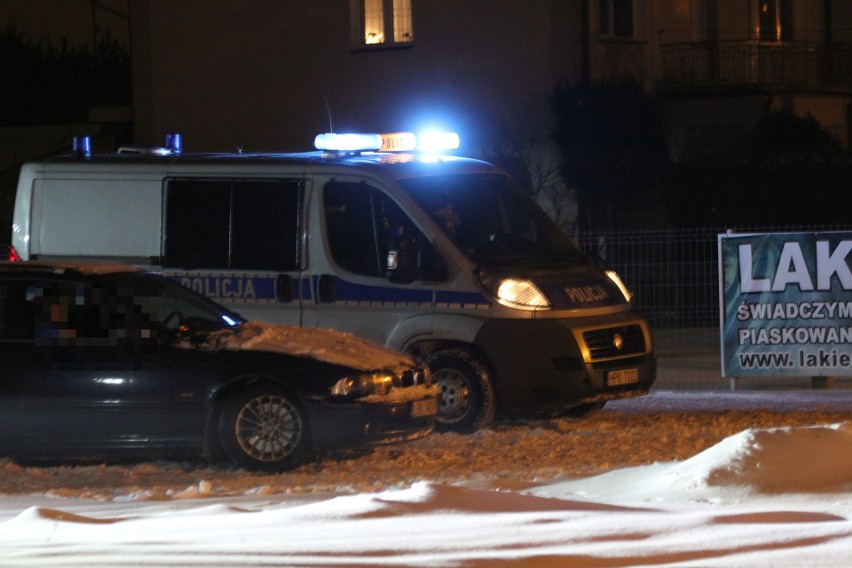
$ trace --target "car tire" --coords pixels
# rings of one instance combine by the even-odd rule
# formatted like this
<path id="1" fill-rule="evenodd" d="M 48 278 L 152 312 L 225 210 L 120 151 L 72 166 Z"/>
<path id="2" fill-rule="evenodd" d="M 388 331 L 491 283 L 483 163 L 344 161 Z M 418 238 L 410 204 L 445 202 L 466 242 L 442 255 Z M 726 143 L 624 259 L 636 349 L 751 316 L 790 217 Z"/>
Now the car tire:
<path id="1" fill-rule="evenodd" d="M 284 471 L 303 463 L 311 450 L 312 443 L 307 415 L 295 398 L 282 389 L 273 385 L 257 385 L 238 392 L 226 400 L 219 416 L 218 429 L 222 450 L 231 462 L 248 469 L 268 471 Z"/>
<path id="2" fill-rule="evenodd" d="M 429 367 L 433 382 L 437 385 L 440 391 L 439 409 L 435 426 L 435 431 L 466 433 L 472 433 L 489 425 L 494 417 L 496 409 L 496 398 L 490 373 L 484 365 L 466 351 L 458 349 L 448 349 L 433 352 L 424 359 Z"/>

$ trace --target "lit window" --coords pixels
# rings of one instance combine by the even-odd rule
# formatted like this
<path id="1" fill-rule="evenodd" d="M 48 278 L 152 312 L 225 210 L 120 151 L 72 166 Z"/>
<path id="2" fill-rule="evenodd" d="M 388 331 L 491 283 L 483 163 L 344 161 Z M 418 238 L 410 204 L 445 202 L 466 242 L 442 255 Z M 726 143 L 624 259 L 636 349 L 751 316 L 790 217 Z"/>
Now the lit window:
<path id="1" fill-rule="evenodd" d="M 635 38 L 634 25 L 634 4 L 633 0 L 599 0 L 600 32 L 602 36 L 621 38 Z"/>
<path id="2" fill-rule="evenodd" d="M 792 11 L 791 0 L 758 0 L 758 12 L 759 40 L 766 42 L 788 41 L 792 39 Z"/>
<path id="3" fill-rule="evenodd" d="M 353 25 L 357 20 L 357 46 L 381 46 L 410 45 L 413 41 L 412 13 L 411 0 L 356 0 L 352 2 L 353 9 Z"/>

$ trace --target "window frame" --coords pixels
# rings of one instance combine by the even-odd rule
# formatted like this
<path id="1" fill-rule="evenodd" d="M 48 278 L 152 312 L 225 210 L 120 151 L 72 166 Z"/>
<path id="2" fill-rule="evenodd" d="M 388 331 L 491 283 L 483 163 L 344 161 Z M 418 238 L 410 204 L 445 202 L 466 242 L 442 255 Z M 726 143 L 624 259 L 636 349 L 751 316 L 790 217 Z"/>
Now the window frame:
<path id="1" fill-rule="evenodd" d="M 397 200 L 377 186 L 363 180 L 334 178 L 322 186 L 321 203 L 322 229 L 327 257 L 331 263 L 350 275 L 400 284 L 446 282 L 449 277 L 446 263 L 427 234 Z M 356 222 L 369 237 L 353 249 L 344 250 L 338 245 L 358 243 L 352 231 L 347 231 L 347 239 L 340 239 L 339 227 L 345 227 L 346 223 L 338 224 L 333 221 L 331 213 L 341 210 L 341 197 L 346 197 L 346 193 L 359 199 L 364 215 L 369 214 L 370 220 L 356 218 Z M 388 268 L 389 250 L 406 251 L 416 251 L 416 266 L 407 266 L 408 270 Z M 352 261 L 355 249 L 361 253 L 357 259 L 370 259 L 370 263 Z M 403 229 L 401 239 L 387 237 L 395 234 L 395 229 Z"/>
<path id="2" fill-rule="evenodd" d="M 757 22 L 756 39 L 762 44 L 778 44 L 794 40 L 794 33 L 793 16 L 794 8 L 792 0 L 757 0 L 753 5 L 755 22 Z M 767 4 L 771 5 L 771 12 L 773 27 L 768 32 L 764 29 L 763 22 L 763 4 Z"/>
<path id="3" fill-rule="evenodd" d="M 636 0 L 599 0 L 598 5 L 598 29 L 600 37 L 607 40 L 634 41 L 638 41 L 642 39 L 639 32 L 639 26 L 640 16 Z M 618 1 L 628 2 L 630 15 L 630 31 L 627 35 L 616 32 L 616 11 Z"/>
<path id="4" fill-rule="evenodd" d="M 414 43 L 413 20 L 414 0 L 403 0 L 408 2 L 408 27 L 411 31 L 411 39 L 407 41 L 399 41 L 395 39 L 396 32 L 394 6 L 398 0 L 378 0 L 381 4 L 382 10 L 383 41 L 379 43 L 367 43 L 365 38 L 366 34 L 366 7 L 365 0 L 350 0 L 351 43 L 353 51 L 369 51 L 393 49 L 405 49 L 413 47 Z"/>
<path id="5" fill-rule="evenodd" d="M 279 177 L 220 177 L 170 176 L 163 181 L 163 203 L 161 249 L 160 254 L 163 264 L 171 268 L 225 270 L 257 272 L 291 272 L 305 270 L 304 208 L 305 182 L 302 178 Z M 237 245 L 248 241 L 236 232 L 246 225 L 236 210 L 239 204 L 238 193 L 248 191 L 254 183 L 261 189 L 261 184 L 272 184 L 269 188 L 291 191 L 290 187 L 295 188 L 293 216 L 288 219 L 294 222 L 293 245 L 292 250 L 281 250 L 282 260 L 274 266 L 244 266 L 244 255 L 239 254 L 243 248 Z M 197 266 L 190 262 L 187 267 L 179 247 L 185 247 L 187 243 L 182 243 L 171 251 L 169 239 L 175 237 L 175 231 L 170 226 L 171 208 L 173 204 L 171 195 L 173 191 L 180 192 L 181 183 L 194 185 L 213 184 L 220 186 L 220 191 L 227 191 L 227 204 L 222 205 L 225 216 L 221 221 L 222 227 L 216 229 L 216 236 L 225 237 L 228 243 L 218 243 L 226 249 L 220 252 L 226 256 L 223 261 L 214 263 L 211 267 L 204 261 Z M 210 191 L 210 199 L 217 197 L 216 192 Z M 179 213 L 182 208 L 181 204 L 176 204 Z M 190 188 L 197 191 L 198 186 Z"/>

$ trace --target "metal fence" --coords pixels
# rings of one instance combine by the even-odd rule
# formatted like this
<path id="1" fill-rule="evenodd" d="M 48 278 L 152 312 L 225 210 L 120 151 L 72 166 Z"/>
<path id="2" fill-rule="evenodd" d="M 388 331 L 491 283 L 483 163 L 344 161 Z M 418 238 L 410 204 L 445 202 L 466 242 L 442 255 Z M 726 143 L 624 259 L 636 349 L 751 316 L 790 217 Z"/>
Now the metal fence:
<path id="1" fill-rule="evenodd" d="M 668 44 L 661 46 L 662 84 L 668 87 L 716 85 L 771 84 L 784 85 L 849 85 L 852 77 L 852 45 L 845 43 L 802 42 L 785 41 L 780 42 L 738 41 L 705 42 Z"/>
<path id="2" fill-rule="evenodd" d="M 575 241 L 584 252 L 598 256 L 619 274 L 634 294 L 634 308 L 648 317 L 653 328 L 658 362 L 657 388 L 716 390 L 733 388 L 744 389 L 788 389 L 824 386 L 826 381 L 809 377 L 767 377 L 743 379 L 734 382 L 722 376 L 719 332 L 720 314 L 718 251 L 718 235 L 729 231 L 742 233 L 791 232 L 808 232 L 852 230 L 852 225 L 842 226 L 739 227 L 735 228 L 717 227 L 591 232 L 575 235 Z M 852 377 L 839 377 L 827 382 L 837 388 L 852 388 Z"/>

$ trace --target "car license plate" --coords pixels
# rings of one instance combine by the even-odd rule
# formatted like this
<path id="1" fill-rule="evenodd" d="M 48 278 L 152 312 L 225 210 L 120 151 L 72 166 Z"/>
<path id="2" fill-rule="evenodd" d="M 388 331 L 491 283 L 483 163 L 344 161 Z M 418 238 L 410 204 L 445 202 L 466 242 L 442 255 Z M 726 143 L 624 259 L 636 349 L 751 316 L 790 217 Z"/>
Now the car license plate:
<path id="1" fill-rule="evenodd" d="M 438 399 L 429 399 L 427 400 L 416 401 L 412 403 L 411 416 L 414 417 L 419 417 L 437 414 L 438 410 Z"/>
<path id="2" fill-rule="evenodd" d="M 606 380 L 607 386 L 618 386 L 637 383 L 639 382 L 639 375 L 637 367 L 631 369 L 617 370 L 608 372 Z"/>

